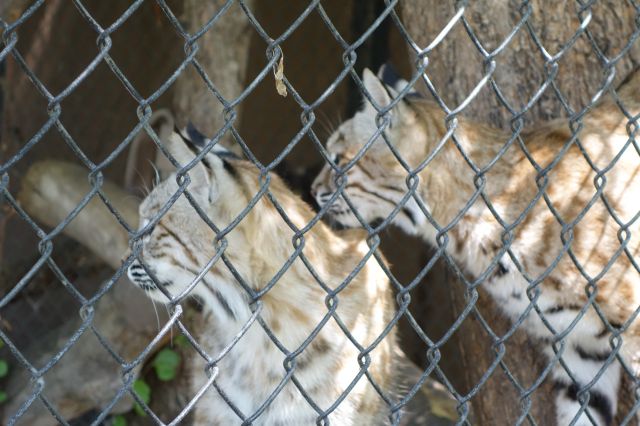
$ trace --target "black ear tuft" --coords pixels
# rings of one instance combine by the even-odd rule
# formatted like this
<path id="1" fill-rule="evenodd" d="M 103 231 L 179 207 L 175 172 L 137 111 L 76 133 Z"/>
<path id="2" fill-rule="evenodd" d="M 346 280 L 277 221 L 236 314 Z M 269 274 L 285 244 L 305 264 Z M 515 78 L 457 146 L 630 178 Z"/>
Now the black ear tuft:
<path id="1" fill-rule="evenodd" d="M 180 129 L 174 124 L 174 132 L 179 136 L 189 149 L 191 151 L 196 155 L 203 149 L 206 144 L 207 140 L 205 136 L 200 133 L 193 125 L 190 121 L 185 129 Z"/>
<path id="2" fill-rule="evenodd" d="M 191 121 L 189 121 L 186 128 L 186 132 L 188 137 L 193 145 L 197 147 L 202 148 L 207 144 L 208 138 L 203 134 L 195 127 Z"/>
<path id="3" fill-rule="evenodd" d="M 381 66 L 378 71 L 377 75 L 380 80 L 387 86 L 392 87 L 390 88 L 395 88 L 398 81 L 402 79 L 402 78 L 397 72 L 391 63 L 386 63 Z"/>

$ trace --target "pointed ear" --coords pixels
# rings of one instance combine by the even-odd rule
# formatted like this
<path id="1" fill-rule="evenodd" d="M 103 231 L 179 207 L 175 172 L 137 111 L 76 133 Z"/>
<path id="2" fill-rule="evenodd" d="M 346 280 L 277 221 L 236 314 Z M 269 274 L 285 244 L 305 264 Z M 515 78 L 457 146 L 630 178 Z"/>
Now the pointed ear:
<path id="1" fill-rule="evenodd" d="M 391 99 L 388 92 L 385 88 L 381 81 L 374 75 L 372 71 L 367 68 L 365 68 L 363 72 L 363 83 L 365 88 L 369 94 L 378 107 L 383 107 L 387 105 L 391 102 Z"/>
<path id="2" fill-rule="evenodd" d="M 191 149 L 180 133 L 173 132 L 170 136 L 167 142 L 167 149 L 178 162 L 183 167 L 190 163 L 196 156 L 198 152 Z M 201 161 L 196 164 L 187 172 L 191 180 L 188 189 L 202 194 L 206 193 L 211 202 L 211 178 L 205 164 Z"/>
<path id="3" fill-rule="evenodd" d="M 369 92 L 376 103 L 382 107 L 387 106 L 394 99 L 398 97 L 399 93 L 394 88 L 386 86 L 368 69 L 364 69 L 363 80 L 365 87 Z M 391 123 L 390 127 L 402 122 L 408 124 L 412 123 L 415 119 L 415 112 L 407 101 L 404 99 L 398 102 L 391 112 Z M 373 107 L 369 102 L 365 102 L 365 112 L 375 115 L 377 113 Z"/>

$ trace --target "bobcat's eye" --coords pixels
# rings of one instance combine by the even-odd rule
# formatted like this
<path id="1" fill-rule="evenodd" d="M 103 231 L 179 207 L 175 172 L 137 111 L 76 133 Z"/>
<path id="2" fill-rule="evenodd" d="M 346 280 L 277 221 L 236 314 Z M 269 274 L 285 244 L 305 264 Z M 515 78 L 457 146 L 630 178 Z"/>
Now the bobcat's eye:
<path id="1" fill-rule="evenodd" d="M 336 154 L 332 154 L 331 159 L 331 160 L 334 164 L 338 166 L 342 160 L 343 158 L 344 157 L 340 154 L 334 153 Z"/>

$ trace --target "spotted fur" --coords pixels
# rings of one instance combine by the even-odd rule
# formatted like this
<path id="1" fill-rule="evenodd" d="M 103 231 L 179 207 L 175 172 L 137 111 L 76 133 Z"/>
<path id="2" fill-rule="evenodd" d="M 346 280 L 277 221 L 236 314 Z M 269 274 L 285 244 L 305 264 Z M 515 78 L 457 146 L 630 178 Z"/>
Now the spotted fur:
<path id="1" fill-rule="evenodd" d="M 512 134 L 458 117 L 454 137 L 442 142 L 446 133 L 445 115 L 438 105 L 416 96 L 407 96 L 390 110 L 390 121 L 383 131 L 393 151 L 380 135 L 356 163 L 350 164 L 376 132 L 376 108 L 369 102 L 330 137 L 326 147 L 334 164 L 347 179 L 340 178 L 334 168 L 327 165 L 315 180 L 311 191 L 321 206 L 326 206 L 336 222 L 356 228 L 363 223 L 388 219 L 408 233 L 417 235 L 436 246 L 438 232 L 429 217 L 441 228 L 452 224 L 441 244 L 472 280 L 484 279 L 484 287 L 513 320 L 521 318 L 533 297 L 548 323 L 548 327 L 534 309 L 530 311 L 523 326 L 541 342 L 542 350 L 552 356 L 553 333 L 567 333 L 562 358 L 568 369 L 557 363 L 551 375 L 557 390 L 558 424 L 611 424 L 616 413 L 621 367 L 610 344 L 611 332 L 631 321 L 623 336 L 622 356 L 638 371 L 640 344 L 640 319 L 631 320 L 640 303 L 640 274 L 638 269 L 640 237 L 640 159 L 638 143 L 628 144 L 627 119 L 611 101 L 606 101 L 586 115 L 578 138 L 594 167 L 604 172 L 604 179 L 599 179 L 576 143 L 566 144 L 572 139 L 566 120 L 554 121 L 522 134 L 522 140 L 505 147 Z M 364 85 L 379 108 L 389 105 L 407 83 L 397 79 L 385 85 L 367 69 L 363 76 Z M 638 76 L 619 92 L 631 116 L 640 113 Z M 588 304 L 586 276 L 595 282 L 595 304 Z M 584 411 L 578 399 L 590 395 Z M 408 169 L 415 170 L 418 181 L 410 179 Z M 603 188 L 601 196 L 597 193 L 594 182 Z M 351 212 L 347 200 L 356 208 L 358 215 Z M 546 179 L 539 171 L 549 167 Z M 604 316 L 604 322 L 595 309 L 596 304 Z M 415 192 L 408 196 L 410 186 L 416 185 Z M 469 165 L 461 150 L 474 165 Z M 570 249 L 564 251 L 564 239 Z M 396 159 L 396 152 L 406 164 Z M 616 222 L 609 210 L 619 218 Z"/>
<path id="2" fill-rule="evenodd" d="M 232 342 L 257 309 L 260 316 L 217 365 L 218 373 L 215 383 L 240 413 L 234 412 L 214 387 L 209 388 L 195 410 L 196 425 L 234 425 L 255 415 L 252 425 L 314 425 L 326 410 L 328 420 L 334 425 L 387 424 L 390 411 L 388 405 L 373 387 L 372 380 L 387 397 L 395 393 L 393 373 L 398 361 L 395 330 L 384 331 L 395 310 L 395 304 L 387 278 L 375 259 L 364 260 L 369 250 L 361 230 L 348 230 L 338 233 L 318 222 L 299 239 L 264 194 L 243 219 L 216 244 L 216 233 L 205 222 L 183 194 L 157 219 L 178 188 L 175 173 L 152 190 L 140 206 L 141 226 L 147 231 L 137 260 L 129 267 L 128 276 L 153 299 L 167 303 L 170 298 L 183 297 L 190 284 L 206 270 L 190 293 L 203 301 L 206 316 L 205 333 L 195 337 L 214 359 Z M 220 229 L 224 229 L 240 216 L 261 189 L 260 176 L 254 165 L 215 147 L 189 170 L 190 183 L 187 189 L 204 214 Z M 314 216 L 312 210 L 287 188 L 277 176 L 271 174 L 268 188 L 295 227 L 303 229 Z M 168 148 L 181 164 L 188 164 L 195 156 L 185 143 L 208 142 L 195 136 L 191 130 L 182 135 L 173 133 Z M 195 357 L 191 371 L 194 376 L 193 395 L 207 382 L 202 358 Z M 300 257 L 294 257 L 294 239 L 302 248 L 302 254 L 313 270 L 312 274 Z M 284 351 L 291 354 L 292 378 L 286 380 L 285 355 Z M 291 264 L 270 289 L 265 288 L 291 259 Z M 327 290 L 344 286 L 334 300 L 327 299 Z M 262 406 L 281 384 L 282 389 L 270 404 Z M 364 265 L 358 274 L 345 281 L 361 261 Z M 208 264 L 224 246 L 224 258 Z M 278 342 L 274 343 L 260 323 L 266 326 Z M 362 376 L 360 362 L 367 364 L 367 374 Z M 241 285 L 240 280 L 255 294 L 253 298 Z M 361 357 L 358 345 L 367 349 Z M 237 276 L 228 268 L 227 263 L 235 268 Z M 329 307 L 336 309 L 332 316 Z"/>

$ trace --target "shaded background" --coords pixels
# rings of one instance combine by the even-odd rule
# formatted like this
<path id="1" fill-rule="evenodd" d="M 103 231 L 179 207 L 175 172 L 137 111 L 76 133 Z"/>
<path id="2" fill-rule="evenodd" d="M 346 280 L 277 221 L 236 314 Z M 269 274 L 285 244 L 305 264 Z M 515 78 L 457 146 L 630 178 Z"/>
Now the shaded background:
<path id="1" fill-rule="evenodd" d="M 98 53 L 95 33 L 71 2 L 50 0 L 19 28 L 18 51 L 51 93 L 57 94 L 82 72 Z M 137 104 L 108 66 L 102 62 L 62 104 L 62 124 L 91 161 L 102 162 L 138 123 Z M 111 57 L 143 98 L 153 94 L 172 74 L 184 59 L 183 42 L 157 3 L 145 2 L 112 36 Z M 32 356 L 59 346 L 78 325 L 77 302 L 46 267 L 35 275 L 25 290 L 0 313 L 1 327 L 19 348 Z M 280 46 L 284 54 L 285 75 L 307 103 L 319 98 L 344 67 L 343 49 L 314 10 Z M 302 128 L 301 109 L 291 96 L 279 97 L 270 73 L 241 104 L 237 130 L 261 163 L 271 162 Z M 47 103 L 10 55 L 0 67 L 1 95 L 0 157 L 2 164 L 39 130 L 47 118 Z M 460 24 L 430 56 L 430 76 L 449 105 L 460 102 L 484 75 L 483 59 Z M 413 292 L 411 310 L 431 340 L 438 340 L 447 331 L 465 304 L 460 285 L 451 278 L 440 262 Z M 472 315 L 443 348 L 439 364 L 453 385 L 463 394 L 470 390 L 495 356 L 490 340 Z M 515 105 L 521 108 L 545 79 L 545 63 L 540 51 L 524 30 L 519 32 L 504 54 L 499 56 L 495 79 Z M 0 205 L 0 294 L 6 294 L 40 258 L 37 235 L 6 203 Z M 561 58 L 557 84 L 576 109 L 585 105 L 602 80 L 602 70 L 590 44 L 583 37 Z M 182 123 L 188 119 L 211 134 L 218 128 L 219 112 L 201 106 L 200 95 L 216 102 L 191 68 L 179 76 L 174 86 L 152 104 L 152 109 L 171 108 Z M 356 73 L 368 66 L 374 70 L 389 60 L 406 78 L 411 75 L 413 55 L 395 24 L 387 18 L 357 50 Z M 55 238 L 53 257 L 67 277 L 86 295 L 93 295 L 113 269 L 70 238 L 60 235 Z M 593 7 L 592 34 L 605 53 L 613 56 L 625 46 L 636 29 L 637 10 L 606 0 Z M 535 3 L 530 21 L 547 48 L 554 53 L 580 26 L 574 4 L 542 0 Z M 475 2 L 464 14 L 488 47 L 496 48 L 522 16 L 519 2 L 511 1 L 498 5 L 488 1 Z M 499 369 L 473 401 L 480 424 L 498 424 L 520 413 L 519 394 Z M 408 1 L 397 7 L 412 37 L 422 46 L 428 45 L 456 11 L 454 2 Z M 359 38 L 385 8 L 383 1 L 329 0 L 321 3 L 336 29 L 349 44 Z M 433 255 L 422 243 L 391 229 L 384 233 L 382 249 L 400 282 L 408 284 Z M 311 139 L 304 137 L 278 167 L 278 171 L 307 201 L 310 182 L 323 163 Z M 315 112 L 318 121 L 312 127 L 323 141 L 334 127 L 358 108 L 361 96 L 351 79 L 347 77 Z M 43 158 L 79 162 L 77 157 L 56 131 L 51 131 L 10 170 L 10 191 L 17 195 L 28 167 Z M 250 1 L 252 11 L 266 32 L 274 38 L 287 29 L 308 5 L 305 1 Z M 240 62 L 246 62 L 246 70 L 235 74 L 246 88 L 267 65 L 267 44 L 245 20 L 236 42 L 246 38 L 249 47 L 234 51 Z M 542 368 L 539 354 L 523 333 L 516 333 L 509 348 L 509 363 L 529 386 Z M 510 115 L 487 87 L 464 113 L 500 126 L 507 126 Z M 89 0 L 82 3 L 101 26 L 108 27 L 130 6 L 130 2 Z M 547 93 L 525 117 L 527 125 L 566 114 L 554 93 Z M 151 182 L 153 145 L 146 140 L 136 165 L 138 180 L 130 196 L 142 197 L 144 182 Z M 412 329 L 402 322 L 402 347 L 419 366 L 426 367 L 426 348 Z M 192 2 L 167 1 L 174 13 L 190 28 L 199 28 L 211 15 L 193 19 Z M 227 63 L 209 51 L 203 38 L 201 56 L 214 83 L 224 89 L 226 82 L 216 80 L 216 73 L 226 71 Z M 123 186 L 128 153 L 127 149 L 104 170 L 105 178 Z M 543 425 L 550 417 L 548 386 L 538 393 L 534 414 Z M 483 295 L 479 304 L 502 333 L 509 325 Z M 637 45 L 617 67 L 620 79 L 637 63 Z M 155 328 L 156 316 L 140 294 L 139 303 L 150 309 L 140 319 Z M 4 9 L 9 23 L 18 16 L 24 2 L 16 2 L 15 8 Z M 199 86 L 198 93 L 180 89 L 191 85 Z M 13 364 L 14 375 L 20 376 L 20 368 Z M 151 408 L 160 408 L 162 401 L 154 401 Z M 8 389 L 10 399 L 19 390 Z M 215 25 L 210 32 L 224 31 Z"/>

